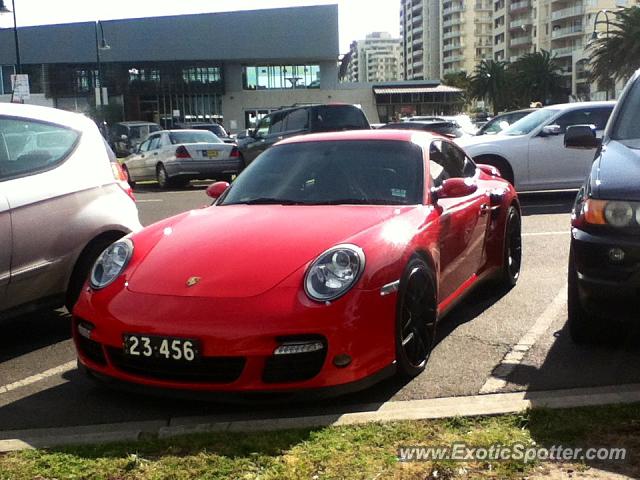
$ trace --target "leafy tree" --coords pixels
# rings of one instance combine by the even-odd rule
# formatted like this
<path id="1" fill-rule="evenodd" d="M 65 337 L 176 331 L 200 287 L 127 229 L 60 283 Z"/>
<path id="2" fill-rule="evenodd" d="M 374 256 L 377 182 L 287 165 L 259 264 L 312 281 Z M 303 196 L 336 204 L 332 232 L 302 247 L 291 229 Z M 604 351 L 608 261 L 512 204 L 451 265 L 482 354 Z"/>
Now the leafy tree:
<path id="1" fill-rule="evenodd" d="M 544 104 L 555 103 L 567 95 L 562 83 L 562 78 L 559 73 L 560 66 L 547 50 L 535 52 L 523 55 L 510 65 L 517 102 L 521 107 L 527 106 L 532 102 L 540 101 Z"/>
<path id="2" fill-rule="evenodd" d="M 472 99 L 485 100 L 492 104 L 494 116 L 510 104 L 510 97 L 509 90 L 511 87 L 509 80 L 509 73 L 507 70 L 507 63 L 499 61 L 489 60 L 483 60 L 475 67 L 474 74 L 470 77 L 469 96 Z"/>
<path id="3" fill-rule="evenodd" d="M 635 6 L 615 12 L 614 19 L 610 22 L 608 35 L 602 35 L 590 45 L 590 63 L 592 74 L 592 78 L 607 89 L 614 81 L 626 81 L 640 66 L 640 7 Z"/>

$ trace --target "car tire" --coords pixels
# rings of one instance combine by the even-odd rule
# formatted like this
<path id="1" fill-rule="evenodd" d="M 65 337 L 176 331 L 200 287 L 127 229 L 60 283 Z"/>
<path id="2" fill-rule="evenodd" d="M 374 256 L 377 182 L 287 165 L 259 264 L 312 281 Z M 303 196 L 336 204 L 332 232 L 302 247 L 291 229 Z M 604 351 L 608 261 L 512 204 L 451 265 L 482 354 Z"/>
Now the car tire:
<path id="1" fill-rule="evenodd" d="M 156 168 L 156 178 L 158 185 L 161 189 L 167 189 L 171 184 L 171 180 L 168 175 L 166 169 L 163 164 L 158 164 Z"/>
<path id="2" fill-rule="evenodd" d="M 492 156 L 480 156 L 473 159 L 477 163 L 489 165 L 494 167 L 500 172 L 500 176 L 507 181 L 513 185 L 515 180 L 513 172 L 508 162 L 500 157 Z"/>
<path id="3" fill-rule="evenodd" d="M 597 318 L 587 312 L 582 303 L 579 296 L 577 271 L 574 258 L 573 250 L 571 249 L 569 254 L 568 277 L 568 324 L 570 336 L 573 342 L 579 345 L 599 343 L 597 342 L 601 337 L 602 329 L 601 324 Z"/>
<path id="4" fill-rule="evenodd" d="M 122 237 L 125 233 L 114 232 L 97 238 L 93 241 L 83 250 L 74 267 L 67 290 L 65 301 L 65 306 L 70 314 L 74 305 L 78 299 L 84 284 L 89 275 L 91 269 L 98 257 L 108 246 Z"/>
<path id="5" fill-rule="evenodd" d="M 435 285 L 432 272 L 427 263 L 419 257 L 414 257 L 407 265 L 400 281 L 396 313 L 395 337 L 396 361 L 399 375 L 406 378 L 414 377 L 423 371 L 429 358 L 435 342 L 437 315 L 437 301 Z"/>
<path id="6" fill-rule="evenodd" d="M 122 169 L 126 177 L 126 179 L 127 183 L 133 188 L 134 186 L 135 188 L 136 182 L 132 180 L 130 173 L 126 165 L 124 164 L 122 164 Z"/>
<path id="7" fill-rule="evenodd" d="M 499 284 L 505 288 L 510 289 L 514 287 L 519 279 L 522 260 L 521 220 L 521 216 L 516 206 L 512 205 L 508 209 L 505 221 L 505 233 L 503 243 L 503 248 L 502 267 L 499 278 Z"/>

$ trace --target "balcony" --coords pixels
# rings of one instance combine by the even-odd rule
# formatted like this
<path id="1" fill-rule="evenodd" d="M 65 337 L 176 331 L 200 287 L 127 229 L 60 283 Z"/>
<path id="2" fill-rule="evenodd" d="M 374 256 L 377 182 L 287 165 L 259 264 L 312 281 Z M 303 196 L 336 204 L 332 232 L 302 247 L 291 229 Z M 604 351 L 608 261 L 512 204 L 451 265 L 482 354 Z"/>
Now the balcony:
<path id="1" fill-rule="evenodd" d="M 453 56 L 443 57 L 442 61 L 443 63 L 447 63 L 460 62 L 464 60 L 464 56 L 462 55 L 451 55 Z"/>
<path id="2" fill-rule="evenodd" d="M 570 47 L 556 48 L 551 50 L 553 56 L 558 57 L 556 58 L 567 57 L 571 57 L 575 50 L 579 50 L 583 47 L 579 46 L 568 46 Z"/>
<path id="3" fill-rule="evenodd" d="M 511 3 L 509 10 L 512 12 L 525 9 L 530 9 L 531 5 L 529 0 L 523 0 L 525 1 L 514 2 L 516 3 Z"/>
<path id="4" fill-rule="evenodd" d="M 451 27 L 456 25 L 460 25 L 463 21 L 464 20 L 460 17 L 456 17 L 458 18 L 453 18 L 443 21 L 443 28 L 446 28 Z"/>
<path id="5" fill-rule="evenodd" d="M 529 18 L 522 18 L 511 21 L 509 24 L 509 28 L 512 30 L 524 27 L 532 24 L 532 20 Z"/>
<path id="6" fill-rule="evenodd" d="M 463 12 L 465 9 L 464 5 L 461 3 L 459 4 L 454 4 L 450 7 L 443 9 L 442 14 L 445 15 Z"/>
<path id="7" fill-rule="evenodd" d="M 443 34 L 443 40 L 446 40 L 452 38 L 456 38 L 461 37 L 465 35 L 465 32 L 460 30 L 456 30 L 454 31 L 448 32 Z"/>
<path id="8" fill-rule="evenodd" d="M 421 25 L 412 29 L 412 33 L 415 35 L 419 34 L 423 32 L 423 28 Z"/>
<path id="9" fill-rule="evenodd" d="M 464 44 L 460 43 L 456 43 L 454 44 L 444 45 L 442 49 L 443 52 L 447 52 L 449 51 L 456 50 L 464 48 Z"/>
<path id="10" fill-rule="evenodd" d="M 412 18 L 411 23 L 412 25 L 421 24 L 422 24 L 423 15 L 417 15 Z"/>
<path id="11" fill-rule="evenodd" d="M 584 26 L 580 24 L 578 25 L 573 25 L 569 27 L 561 28 L 552 30 L 552 39 L 562 38 L 570 36 L 578 35 L 582 35 L 584 32 Z"/>
<path id="12" fill-rule="evenodd" d="M 476 2 L 474 9 L 476 11 L 493 11 L 493 6 L 489 3 Z"/>
<path id="13" fill-rule="evenodd" d="M 512 47 L 518 47 L 527 45 L 532 43 L 532 39 L 529 35 L 525 36 L 512 38 L 511 37 L 509 45 Z"/>
<path id="14" fill-rule="evenodd" d="M 575 7 L 567 8 L 563 9 L 552 12 L 552 21 L 554 21 L 572 17 L 584 15 L 585 11 L 584 6 L 573 6 Z"/>

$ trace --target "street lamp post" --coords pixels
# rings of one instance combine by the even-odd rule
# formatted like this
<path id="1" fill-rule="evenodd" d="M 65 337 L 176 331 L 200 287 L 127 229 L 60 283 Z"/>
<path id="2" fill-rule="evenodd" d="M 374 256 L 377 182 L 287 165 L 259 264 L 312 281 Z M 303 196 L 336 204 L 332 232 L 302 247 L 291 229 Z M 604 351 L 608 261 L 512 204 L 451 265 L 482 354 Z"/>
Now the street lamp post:
<path id="1" fill-rule="evenodd" d="M 99 90 L 99 109 L 104 105 L 103 90 L 102 74 L 101 61 L 100 50 L 109 50 L 110 46 L 106 43 L 102 22 L 99 20 L 95 22 L 95 34 L 96 56 L 98 73 L 97 82 Z"/>
<path id="2" fill-rule="evenodd" d="M 596 41 L 599 37 L 599 33 L 597 29 L 598 25 L 602 24 L 606 24 L 606 38 L 609 38 L 610 28 L 610 23 L 609 14 L 613 15 L 616 13 L 606 10 L 608 9 L 604 9 L 597 12 L 594 21 L 594 28 L 593 32 L 591 36 L 591 41 Z M 609 100 L 609 83 L 608 79 L 605 83 L 605 96 L 606 100 Z M 606 20 L 599 20 L 600 15 L 604 16 Z"/>
<path id="3" fill-rule="evenodd" d="M 19 43 L 16 15 L 15 0 L 12 0 L 13 14 L 13 25 L 15 45 L 16 55 L 16 73 L 21 74 L 22 72 L 22 68 L 20 56 Z M 11 13 L 11 10 L 5 6 L 4 0 L 0 0 L 0 14 L 7 13 Z"/>

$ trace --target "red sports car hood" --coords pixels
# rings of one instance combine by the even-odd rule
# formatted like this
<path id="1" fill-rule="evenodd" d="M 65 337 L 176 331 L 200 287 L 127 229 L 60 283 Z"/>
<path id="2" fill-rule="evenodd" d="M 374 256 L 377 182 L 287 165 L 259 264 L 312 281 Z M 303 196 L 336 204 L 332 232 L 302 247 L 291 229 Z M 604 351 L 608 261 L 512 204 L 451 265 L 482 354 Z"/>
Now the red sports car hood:
<path id="1" fill-rule="evenodd" d="M 149 244 L 147 236 L 160 238 L 147 251 L 137 252 L 144 257 L 134 269 L 128 281 L 128 288 L 134 292 L 163 295 L 222 297 L 249 297 L 264 293 L 333 245 L 347 241 L 352 236 L 397 214 L 397 208 L 385 206 L 258 206 L 236 205 L 196 210 L 175 218 L 175 222 L 145 229 L 134 237 L 134 244 Z M 198 276 L 196 285 L 187 286 L 188 280 L 194 281 Z"/>

